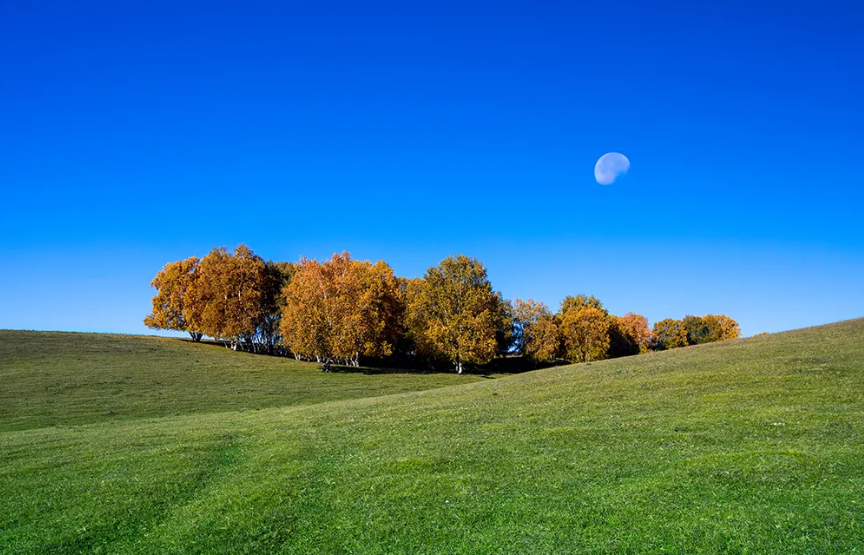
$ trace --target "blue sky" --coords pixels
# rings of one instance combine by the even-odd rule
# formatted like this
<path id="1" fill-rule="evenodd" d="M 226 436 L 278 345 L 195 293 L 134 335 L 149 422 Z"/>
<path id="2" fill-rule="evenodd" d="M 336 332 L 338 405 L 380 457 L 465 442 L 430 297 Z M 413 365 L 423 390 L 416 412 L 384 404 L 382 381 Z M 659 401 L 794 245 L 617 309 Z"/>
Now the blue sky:
<path id="1" fill-rule="evenodd" d="M 0 283 L 0 327 L 148 333 L 141 321 L 151 306 L 149 282 L 165 262 L 244 242 L 266 259 L 293 260 L 347 250 L 360 259 L 386 259 L 400 275 L 415 277 L 450 253 L 470 254 L 485 262 L 494 286 L 507 296 L 540 299 L 555 308 L 565 294 L 596 294 L 613 313 L 639 312 L 653 321 L 690 314 L 727 313 L 739 321 L 746 336 L 864 316 L 864 233 L 861 222 L 864 73 L 864 6 L 827 2 L 314 2 L 5 2 L 0 5 Z M 608 187 L 594 182 L 594 161 L 608 151 L 623 152 L 632 162 L 629 174 Z"/>

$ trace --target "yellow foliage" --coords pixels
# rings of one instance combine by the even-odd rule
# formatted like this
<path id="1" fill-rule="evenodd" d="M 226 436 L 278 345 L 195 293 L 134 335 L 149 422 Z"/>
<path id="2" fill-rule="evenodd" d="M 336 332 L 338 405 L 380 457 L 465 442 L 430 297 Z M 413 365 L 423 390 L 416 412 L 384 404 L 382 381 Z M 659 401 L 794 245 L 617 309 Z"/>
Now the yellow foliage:
<path id="1" fill-rule="evenodd" d="M 548 362 L 557 358 L 561 345 L 560 331 L 554 317 L 545 304 L 531 299 L 525 300 L 517 299 L 513 304 L 513 313 L 516 330 L 516 345 L 517 351 L 530 360 L 538 362 Z"/>
<path id="2" fill-rule="evenodd" d="M 564 311 L 561 316 L 561 326 L 565 357 L 572 362 L 583 362 L 606 359 L 610 344 L 610 338 L 609 334 L 610 322 L 604 310 L 591 306 L 584 306 L 580 308 L 573 306 Z"/>
<path id="3" fill-rule="evenodd" d="M 656 346 L 660 349 L 669 349 L 688 346 L 687 332 L 682 321 L 673 319 L 665 319 L 655 323 L 653 333 Z"/>
<path id="4" fill-rule="evenodd" d="M 482 263 L 474 259 L 459 255 L 446 258 L 438 266 L 428 269 L 422 281 L 415 281 L 407 283 L 409 316 L 408 325 L 419 352 L 433 358 L 443 358 L 452 362 L 461 374 L 465 364 L 483 364 L 491 361 L 497 351 L 496 324 L 503 318 L 500 300 L 492 290 Z"/>
<path id="5" fill-rule="evenodd" d="M 739 338 L 741 333 L 738 323 L 733 319 L 725 315 L 713 315 L 709 314 L 702 317 L 703 320 L 715 336 L 714 340 L 720 340 L 720 341 Z"/>

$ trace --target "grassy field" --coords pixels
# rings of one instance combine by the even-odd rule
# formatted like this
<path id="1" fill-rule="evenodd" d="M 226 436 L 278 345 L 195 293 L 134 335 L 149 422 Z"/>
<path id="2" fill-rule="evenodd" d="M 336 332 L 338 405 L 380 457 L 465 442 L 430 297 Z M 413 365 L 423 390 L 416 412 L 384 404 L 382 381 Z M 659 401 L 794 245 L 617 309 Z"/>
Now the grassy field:
<path id="1" fill-rule="evenodd" d="M 5 553 L 689 553 L 864 553 L 864 319 L 817 328 L 584 365 L 570 366 L 416 392 L 346 400 L 287 398 L 289 407 L 226 411 L 231 388 L 219 392 L 220 402 L 177 402 L 169 410 L 133 412 L 121 421 L 99 409 L 82 416 L 78 401 L 62 404 L 90 424 L 65 425 L 63 411 L 55 408 L 49 427 L 38 427 L 39 410 L 15 409 L 10 417 L 17 422 L 0 435 L 0 552 Z M 51 355 L 34 333 L 30 371 L 7 372 L 8 335 L 2 335 L 3 399 L 20 395 L 19 407 L 46 402 L 45 388 L 57 383 L 56 372 L 34 375 L 46 362 L 64 356 L 70 345 Z M 241 371 L 233 362 L 251 356 L 215 350 L 227 366 L 214 363 L 206 371 L 214 382 Z M 148 387 L 144 377 L 128 370 L 132 384 L 111 384 L 117 395 L 144 395 Z M 165 341 L 151 354 L 172 366 L 182 345 Z M 394 376 L 337 375 L 337 379 L 385 380 Z M 192 414 L 152 418 L 186 409 Z"/>
<path id="2" fill-rule="evenodd" d="M 319 365 L 286 358 L 234 352 L 218 344 L 195 343 L 174 338 L 79 333 L 0 331 L 0 431 L 55 426 L 64 426 L 134 418 L 245 410 L 315 404 L 329 401 L 386 395 L 478 381 L 482 376 L 459 376 L 454 373 L 416 373 L 371 369 L 323 374 Z"/>

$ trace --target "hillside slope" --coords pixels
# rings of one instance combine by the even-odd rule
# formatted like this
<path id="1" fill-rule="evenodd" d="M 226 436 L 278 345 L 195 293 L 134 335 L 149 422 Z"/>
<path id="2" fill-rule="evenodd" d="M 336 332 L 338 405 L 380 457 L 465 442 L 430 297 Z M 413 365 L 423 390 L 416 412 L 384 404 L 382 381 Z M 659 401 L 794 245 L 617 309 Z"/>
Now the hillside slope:
<path id="1" fill-rule="evenodd" d="M 0 439 L 0 551 L 7 553 L 814 553 L 861 553 L 864 535 L 864 319 L 811 329 L 590 364 L 550 369 L 512 377 L 426 391 L 284 409 L 211 414 L 7 432 Z"/>
<path id="2" fill-rule="evenodd" d="M 323 374 L 319 365 L 282 358 L 231 351 L 219 345 L 145 336 L 79 333 L 14 331 L 0 330 L 0 431 L 6 430 L 82 424 L 110 420 L 210 412 L 244 410 L 314 404 L 327 401 L 385 395 L 477 381 L 482 377 L 450 373 L 430 374 L 382 371 Z"/>

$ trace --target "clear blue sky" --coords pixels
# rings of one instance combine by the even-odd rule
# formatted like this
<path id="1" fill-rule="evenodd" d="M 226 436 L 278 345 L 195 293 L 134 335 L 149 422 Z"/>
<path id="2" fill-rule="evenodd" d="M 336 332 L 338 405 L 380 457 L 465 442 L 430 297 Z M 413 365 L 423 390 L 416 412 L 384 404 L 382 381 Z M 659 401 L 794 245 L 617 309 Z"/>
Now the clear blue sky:
<path id="1" fill-rule="evenodd" d="M 148 333 L 141 321 L 150 308 L 149 282 L 164 263 L 244 242 L 266 259 L 293 260 L 347 250 L 358 258 L 387 260 L 401 276 L 414 277 L 452 252 L 479 257 L 504 296 L 540 299 L 555 309 L 565 294 L 596 294 L 613 313 L 639 312 L 652 321 L 689 314 L 726 313 L 739 320 L 746 335 L 864 316 L 864 250 L 862 168 L 864 113 L 864 7 L 861 2 L 622 2 L 162 2 L 62 2 L 0 1 L 0 327 Z M 628 176 L 607 187 L 593 181 L 595 159 L 609 151 L 623 152 L 632 162 Z"/>

